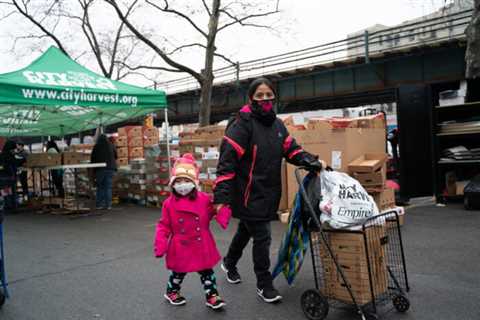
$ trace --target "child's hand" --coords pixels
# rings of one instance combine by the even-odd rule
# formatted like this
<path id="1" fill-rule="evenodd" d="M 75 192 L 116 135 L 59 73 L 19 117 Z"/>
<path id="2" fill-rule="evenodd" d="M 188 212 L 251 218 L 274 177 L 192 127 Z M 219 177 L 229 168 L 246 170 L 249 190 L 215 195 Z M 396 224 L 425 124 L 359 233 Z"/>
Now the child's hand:
<path id="1" fill-rule="evenodd" d="M 219 224 L 224 230 L 227 229 L 232 213 L 232 211 L 229 206 L 227 206 L 223 205 L 218 211 L 216 216 L 215 217 L 216 220 Z"/>

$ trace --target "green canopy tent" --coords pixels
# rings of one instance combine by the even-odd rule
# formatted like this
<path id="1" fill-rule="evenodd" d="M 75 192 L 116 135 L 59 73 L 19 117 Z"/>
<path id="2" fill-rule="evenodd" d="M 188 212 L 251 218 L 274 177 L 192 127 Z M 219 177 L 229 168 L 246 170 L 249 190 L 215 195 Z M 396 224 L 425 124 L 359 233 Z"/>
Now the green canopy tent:
<path id="1" fill-rule="evenodd" d="M 166 94 L 162 91 L 151 90 L 108 79 L 93 72 L 80 65 L 65 55 L 57 48 L 52 46 L 47 51 L 28 66 L 20 70 L 0 75 L 0 136 L 8 137 L 31 136 L 62 136 L 116 123 L 151 113 L 162 109 L 167 110 Z"/>

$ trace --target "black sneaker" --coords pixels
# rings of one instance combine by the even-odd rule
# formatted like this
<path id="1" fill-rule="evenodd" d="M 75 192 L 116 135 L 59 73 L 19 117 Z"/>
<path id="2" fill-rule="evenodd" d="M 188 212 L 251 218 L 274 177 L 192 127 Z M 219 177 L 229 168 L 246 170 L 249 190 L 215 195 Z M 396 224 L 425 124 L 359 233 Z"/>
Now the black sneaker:
<path id="1" fill-rule="evenodd" d="M 273 303 L 281 300 L 283 298 L 275 288 L 271 287 L 269 288 L 267 287 L 262 289 L 257 288 L 257 293 L 265 302 L 269 303 Z"/>
<path id="2" fill-rule="evenodd" d="M 212 294 L 212 295 L 207 296 L 206 306 L 207 306 L 215 310 L 217 310 L 223 308 L 226 304 L 220 296 L 216 294 Z"/>
<path id="3" fill-rule="evenodd" d="M 183 305 L 186 303 L 186 299 L 178 292 L 169 292 L 171 293 L 166 293 L 164 296 L 167 301 L 171 304 L 177 306 Z"/>
<path id="4" fill-rule="evenodd" d="M 221 269 L 225 272 L 227 277 L 227 281 L 232 284 L 237 284 L 241 282 L 241 278 L 236 268 L 231 269 L 227 269 L 224 263 L 221 264 Z"/>

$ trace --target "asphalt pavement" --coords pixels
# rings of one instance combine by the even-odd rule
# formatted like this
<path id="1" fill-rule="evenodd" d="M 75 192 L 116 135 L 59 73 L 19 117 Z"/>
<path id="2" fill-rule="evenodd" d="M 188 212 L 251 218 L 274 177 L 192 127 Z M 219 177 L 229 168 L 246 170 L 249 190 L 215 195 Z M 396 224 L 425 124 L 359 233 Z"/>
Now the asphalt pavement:
<path id="1" fill-rule="evenodd" d="M 283 278 L 277 278 L 276 283 L 284 298 L 282 303 L 275 305 L 264 304 L 256 295 L 250 244 L 238 267 L 244 281 L 238 285 L 228 284 L 220 268 L 216 267 L 219 289 L 227 304 L 224 311 L 216 312 L 205 307 L 201 284 L 197 274 L 187 275 L 182 291 L 188 301 L 184 307 L 172 307 L 163 298 L 168 272 L 164 266 L 164 261 L 153 258 L 152 245 L 156 221 L 160 214 L 159 210 L 128 206 L 117 208 L 103 215 L 78 218 L 24 213 L 7 216 L 4 224 L 7 274 L 10 284 L 11 297 L 0 312 L 0 320 L 92 320 L 230 319 L 290 319 L 305 319 L 300 307 L 300 295 L 314 284 L 311 264 L 308 257 L 294 286 L 290 287 Z M 431 205 L 421 205 L 407 211 L 406 224 L 402 229 L 411 289 L 409 296 L 411 308 L 405 315 L 389 311 L 383 319 L 422 320 L 480 320 L 480 211 L 466 212 L 459 206 L 436 207 Z M 226 232 L 214 225 L 214 230 L 220 252 L 225 253 L 237 225 L 234 220 Z M 285 226 L 277 222 L 273 222 L 272 262 L 275 260 Z M 360 319 L 352 310 L 331 310 L 328 319 L 337 320 Z"/>

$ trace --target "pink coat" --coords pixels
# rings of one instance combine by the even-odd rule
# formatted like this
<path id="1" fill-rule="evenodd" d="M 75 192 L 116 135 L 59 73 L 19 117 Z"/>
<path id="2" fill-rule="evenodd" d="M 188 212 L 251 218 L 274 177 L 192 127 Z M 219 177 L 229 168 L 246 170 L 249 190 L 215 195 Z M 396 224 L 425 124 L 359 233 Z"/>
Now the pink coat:
<path id="1" fill-rule="evenodd" d="M 223 229 L 227 228 L 231 214 L 231 210 L 220 210 L 216 216 L 211 199 L 206 193 L 198 192 L 197 198 L 194 201 L 186 197 L 179 198 L 172 195 L 164 202 L 162 210 L 162 216 L 157 225 L 154 247 L 156 257 L 161 257 L 166 254 L 166 260 L 167 268 L 176 272 L 195 272 L 212 268 L 219 262 L 220 256 L 213 235 L 209 229 L 210 222 L 214 216 Z"/>

